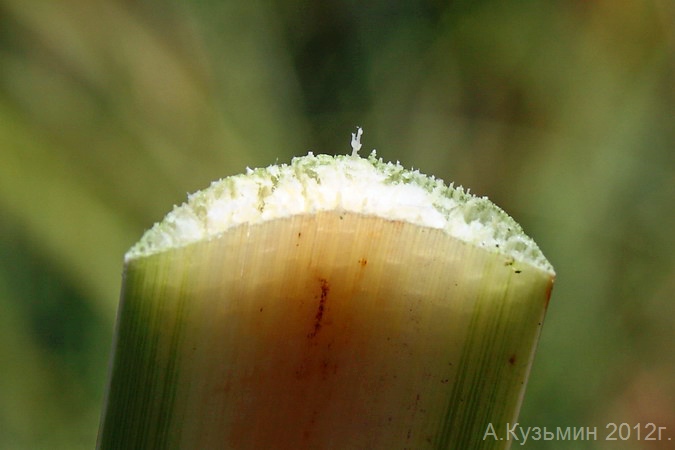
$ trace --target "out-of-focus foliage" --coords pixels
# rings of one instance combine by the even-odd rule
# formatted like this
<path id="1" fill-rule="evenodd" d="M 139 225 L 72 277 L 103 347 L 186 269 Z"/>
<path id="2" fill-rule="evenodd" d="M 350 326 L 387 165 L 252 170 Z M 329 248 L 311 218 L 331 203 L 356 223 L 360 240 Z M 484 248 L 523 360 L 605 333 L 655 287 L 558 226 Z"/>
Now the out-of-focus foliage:
<path id="1" fill-rule="evenodd" d="M 607 422 L 647 423 L 665 426 L 675 441 L 675 244 L 675 4 L 669 0 L 623 1 L 540 1 L 492 0 L 439 2 L 418 0 L 358 2 L 246 1 L 0 0 L 0 449 L 92 449 L 96 437 L 124 253 L 150 225 L 191 192 L 216 179 L 251 167 L 289 160 L 293 154 L 347 152 L 354 125 L 364 126 L 364 147 L 377 147 L 381 156 L 464 185 L 502 205 L 537 240 L 558 271 L 558 278 L 520 420 L 524 426 L 596 426 L 601 439 Z M 673 442 L 596 442 L 535 442 L 531 448 L 667 448 Z"/>

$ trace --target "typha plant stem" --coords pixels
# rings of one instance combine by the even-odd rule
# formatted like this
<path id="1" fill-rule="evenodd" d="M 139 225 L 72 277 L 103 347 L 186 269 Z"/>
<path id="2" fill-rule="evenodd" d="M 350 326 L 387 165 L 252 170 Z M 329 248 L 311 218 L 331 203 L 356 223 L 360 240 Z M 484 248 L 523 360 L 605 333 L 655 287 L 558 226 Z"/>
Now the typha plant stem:
<path id="1" fill-rule="evenodd" d="M 498 431 L 516 420 L 554 278 L 554 271 L 534 243 L 510 217 L 486 199 L 473 197 L 459 188 L 371 157 L 359 157 L 360 133 L 353 138 L 354 154 L 335 157 L 309 154 L 286 165 L 273 166 L 222 180 L 193 196 L 150 230 L 126 257 L 108 391 L 97 446 L 102 449 L 499 449 L 508 447 L 509 441 L 485 438 L 489 425 Z"/>

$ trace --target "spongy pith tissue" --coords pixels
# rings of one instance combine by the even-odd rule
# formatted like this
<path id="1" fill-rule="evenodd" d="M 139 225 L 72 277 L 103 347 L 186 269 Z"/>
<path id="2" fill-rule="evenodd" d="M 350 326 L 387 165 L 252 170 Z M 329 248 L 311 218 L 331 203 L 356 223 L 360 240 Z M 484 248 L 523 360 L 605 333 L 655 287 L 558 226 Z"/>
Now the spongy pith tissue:
<path id="1" fill-rule="evenodd" d="M 154 225 L 125 255 L 126 262 L 214 237 L 241 224 L 255 224 L 296 215 L 311 214 L 323 211 L 341 211 L 381 217 L 388 220 L 399 220 L 426 227 L 444 230 L 450 236 L 553 273 L 553 269 L 536 244 L 511 217 L 485 197 L 472 196 L 461 187 L 444 184 L 442 180 L 422 174 L 416 170 L 407 170 L 398 163 L 385 162 L 373 152 L 366 158 L 359 156 L 361 129 L 352 135 L 352 154 L 334 156 L 309 153 L 305 156 L 293 158 L 290 164 L 273 165 L 215 181 L 207 188 L 188 196 L 187 202 L 174 208 L 162 221 Z"/>

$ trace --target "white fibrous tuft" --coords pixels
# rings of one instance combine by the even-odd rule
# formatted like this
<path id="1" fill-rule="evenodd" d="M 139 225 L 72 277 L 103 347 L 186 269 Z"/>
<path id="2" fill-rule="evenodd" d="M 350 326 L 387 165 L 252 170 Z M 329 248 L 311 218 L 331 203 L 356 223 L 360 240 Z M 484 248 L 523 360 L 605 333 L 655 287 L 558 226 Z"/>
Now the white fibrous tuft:
<path id="1" fill-rule="evenodd" d="M 362 131 L 359 127 L 352 137 L 352 155 L 315 155 L 293 158 L 290 164 L 274 165 L 266 168 L 248 169 L 246 174 L 232 176 L 212 183 L 210 187 L 189 196 L 187 202 L 174 208 L 162 222 L 155 224 L 125 256 L 126 261 L 211 238 L 241 224 L 255 224 L 290 216 L 336 210 L 380 217 L 390 220 L 404 221 L 424 227 L 439 229 L 458 239 L 529 264 L 551 273 L 553 269 L 533 240 L 524 234 L 520 226 L 502 210 L 487 199 L 473 196 L 460 187 L 446 186 L 443 181 L 377 158 L 374 151 L 367 159 L 358 155 Z"/>
<path id="2" fill-rule="evenodd" d="M 352 148 L 352 156 L 358 156 L 358 152 L 359 152 L 362 146 L 361 142 L 360 142 L 363 131 L 361 127 L 357 127 L 357 132 L 352 134 L 351 146 Z"/>

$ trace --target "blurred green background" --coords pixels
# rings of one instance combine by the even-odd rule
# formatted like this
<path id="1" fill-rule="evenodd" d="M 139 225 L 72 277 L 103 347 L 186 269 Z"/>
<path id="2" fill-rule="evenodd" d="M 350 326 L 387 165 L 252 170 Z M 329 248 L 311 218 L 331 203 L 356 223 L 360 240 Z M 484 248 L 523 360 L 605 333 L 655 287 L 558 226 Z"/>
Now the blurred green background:
<path id="1" fill-rule="evenodd" d="M 515 217 L 538 243 L 557 269 L 558 276 L 520 420 L 522 426 L 598 427 L 598 442 L 529 442 L 528 448 L 672 449 L 675 437 L 675 3 L 671 0 L 467 1 L 326 1 L 18 0 L 0 0 L 0 449 L 92 449 L 95 443 L 120 285 L 123 254 L 147 228 L 192 192 L 221 177 L 307 153 L 347 153 L 354 126 L 364 126 L 364 149 L 470 188 L 475 194 L 486 195 Z M 608 422 L 665 426 L 671 442 L 602 442 Z"/>

